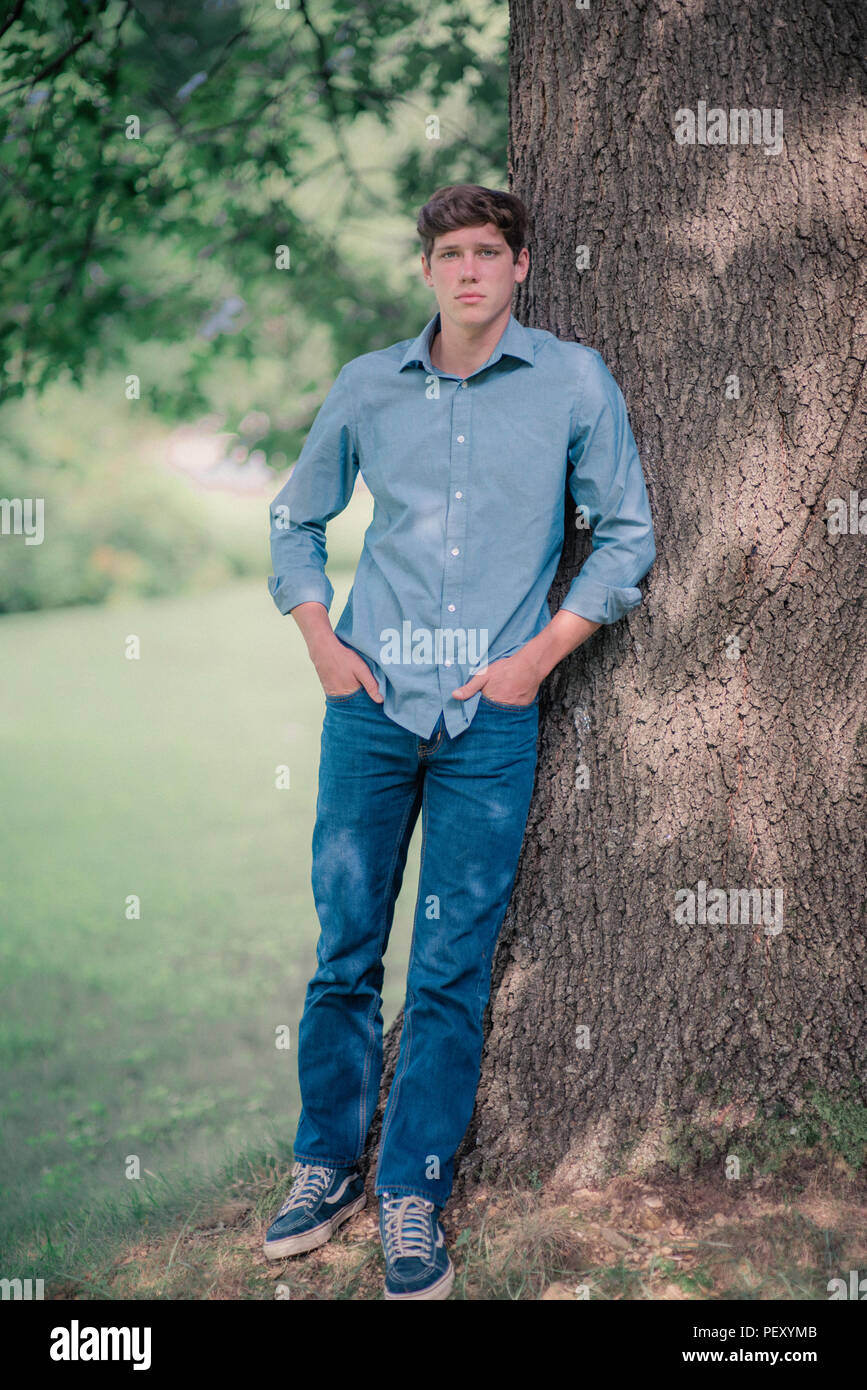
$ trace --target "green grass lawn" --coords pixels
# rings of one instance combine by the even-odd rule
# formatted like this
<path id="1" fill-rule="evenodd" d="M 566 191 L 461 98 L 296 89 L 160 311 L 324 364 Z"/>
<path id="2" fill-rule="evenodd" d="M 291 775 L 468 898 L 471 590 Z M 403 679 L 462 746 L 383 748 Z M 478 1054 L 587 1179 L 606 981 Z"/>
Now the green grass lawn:
<path id="1" fill-rule="evenodd" d="M 307 981 L 314 968 L 318 926 L 309 879 L 324 698 L 295 621 L 277 613 L 263 578 L 192 596 L 9 616 L 0 620 L 0 736 L 5 814 L 0 832 L 2 1171 L 0 1222 L 4 1237 L 29 1239 L 60 1221 L 74 1221 L 103 1197 L 122 1202 L 133 1188 L 196 1168 L 215 1168 L 231 1151 L 261 1144 L 286 1154 L 299 1109 L 296 1039 Z M 417 880 L 420 830 L 416 827 L 387 961 L 383 1012 L 387 1028 L 402 1004 Z M 335 623 L 353 575 L 333 572 Z M 143 1173 L 137 1182 L 125 1176 L 128 1156 L 138 1156 Z M 141 659 L 125 659 L 128 635 L 140 638 Z M 276 768 L 290 766 L 290 789 L 276 789 Z M 288 1025 L 290 1050 L 276 1048 L 276 1029 Z M 126 916 L 130 894 L 140 898 L 140 918 Z"/>

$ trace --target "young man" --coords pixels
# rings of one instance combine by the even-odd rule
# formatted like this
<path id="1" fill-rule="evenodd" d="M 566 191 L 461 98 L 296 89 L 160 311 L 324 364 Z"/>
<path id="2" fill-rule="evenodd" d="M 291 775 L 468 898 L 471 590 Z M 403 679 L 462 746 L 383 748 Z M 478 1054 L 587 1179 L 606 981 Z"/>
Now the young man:
<path id="1" fill-rule="evenodd" d="M 440 308 L 418 337 L 357 357 L 342 368 L 272 509 L 270 591 L 279 610 L 296 618 L 325 692 L 311 885 L 322 932 L 297 1039 L 302 1110 L 295 1141 L 292 1191 L 266 1233 L 264 1252 L 275 1259 L 317 1247 L 366 1202 L 358 1164 L 378 1098 L 382 1061 L 381 966 L 413 829 L 421 808 L 423 833 L 420 873 L 399 1058 L 384 1117 L 375 1184 L 386 1263 L 386 1299 L 447 1298 L 455 1275 L 438 1219 L 452 1187 L 453 1161 L 475 1105 L 493 953 L 513 887 L 534 782 L 540 682 L 565 655 L 641 602 L 638 585 L 656 556 L 644 479 L 622 395 L 597 351 L 518 324 L 511 312 L 513 289 L 528 275 L 527 211 L 515 196 L 471 184 L 439 188 L 418 216 L 423 275 Z M 350 500 L 359 467 L 376 504 L 351 592 L 335 631 L 328 621 L 333 589 L 325 574 L 325 526 Z M 546 600 L 564 542 L 565 485 L 590 529 L 594 547 L 553 618 Z"/>

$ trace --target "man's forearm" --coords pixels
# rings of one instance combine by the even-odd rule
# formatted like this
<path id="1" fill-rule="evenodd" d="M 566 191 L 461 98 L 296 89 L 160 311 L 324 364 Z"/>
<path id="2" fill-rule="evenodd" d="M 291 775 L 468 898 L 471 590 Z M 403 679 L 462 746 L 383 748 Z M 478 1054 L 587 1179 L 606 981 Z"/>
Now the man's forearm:
<path id="1" fill-rule="evenodd" d="M 318 601 L 306 601 L 297 605 L 289 611 L 298 624 L 311 655 L 335 637 L 326 606 Z"/>
<path id="2" fill-rule="evenodd" d="M 524 645 L 519 654 L 527 658 L 537 674 L 540 683 L 563 658 L 578 647 L 601 626 L 565 609 L 560 609 L 541 633 Z"/>

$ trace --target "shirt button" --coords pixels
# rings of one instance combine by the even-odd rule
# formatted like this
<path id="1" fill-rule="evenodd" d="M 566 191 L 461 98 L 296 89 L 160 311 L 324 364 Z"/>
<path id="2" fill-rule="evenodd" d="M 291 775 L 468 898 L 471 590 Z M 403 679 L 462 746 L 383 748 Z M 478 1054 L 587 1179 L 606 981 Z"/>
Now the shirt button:
<path id="1" fill-rule="evenodd" d="M 453 548 L 451 552 L 453 556 L 457 556 L 460 553 L 458 548 Z"/>
<path id="2" fill-rule="evenodd" d="M 457 442 L 461 443 L 465 442 L 465 437 L 462 435 L 458 435 L 457 438 Z"/>
<path id="3" fill-rule="evenodd" d="M 466 380 L 461 381 L 461 386 L 464 390 L 465 389 L 467 388 L 467 384 Z"/>
<path id="4" fill-rule="evenodd" d="M 455 605 L 453 604 L 449 604 L 448 607 L 448 611 L 453 612 L 455 611 Z"/>
<path id="5" fill-rule="evenodd" d="M 463 497 L 462 491 L 456 491 L 455 496 L 455 497 L 459 499 Z"/>

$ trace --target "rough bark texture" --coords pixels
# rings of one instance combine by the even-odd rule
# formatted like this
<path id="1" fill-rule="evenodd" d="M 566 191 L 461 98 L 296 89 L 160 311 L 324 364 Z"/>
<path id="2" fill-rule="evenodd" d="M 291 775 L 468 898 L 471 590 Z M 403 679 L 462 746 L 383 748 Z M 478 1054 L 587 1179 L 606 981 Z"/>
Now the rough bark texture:
<path id="1" fill-rule="evenodd" d="M 532 1172 L 582 1182 L 694 1154 L 721 1156 L 770 1115 L 798 1116 L 816 1093 L 857 1106 L 865 1103 L 865 769 L 867 765 L 867 534 L 829 534 L 830 499 L 867 498 L 864 311 L 865 237 L 864 7 L 856 0 L 778 4 L 572 3 L 512 0 L 510 185 L 532 208 L 531 272 L 514 309 L 521 321 L 598 348 L 623 390 L 649 487 L 659 554 L 639 608 L 565 659 L 542 686 L 538 775 L 515 891 L 499 942 L 477 1107 L 458 1160 L 456 1194 L 484 1175 Z M 758 144 L 677 144 L 674 112 L 706 107 L 783 109 L 783 147 L 775 156 Z M 709 889 L 783 889 L 783 930 L 756 924 L 677 924 L 675 894 L 705 881 Z M 565 506 L 566 546 L 549 602 L 555 612 L 588 547 Z M 382 1099 L 392 1079 L 402 1016 L 387 1037 Z M 588 246 L 589 268 L 576 270 L 576 246 Z M 587 1047 L 575 1044 L 578 1025 L 587 1025 Z"/>

